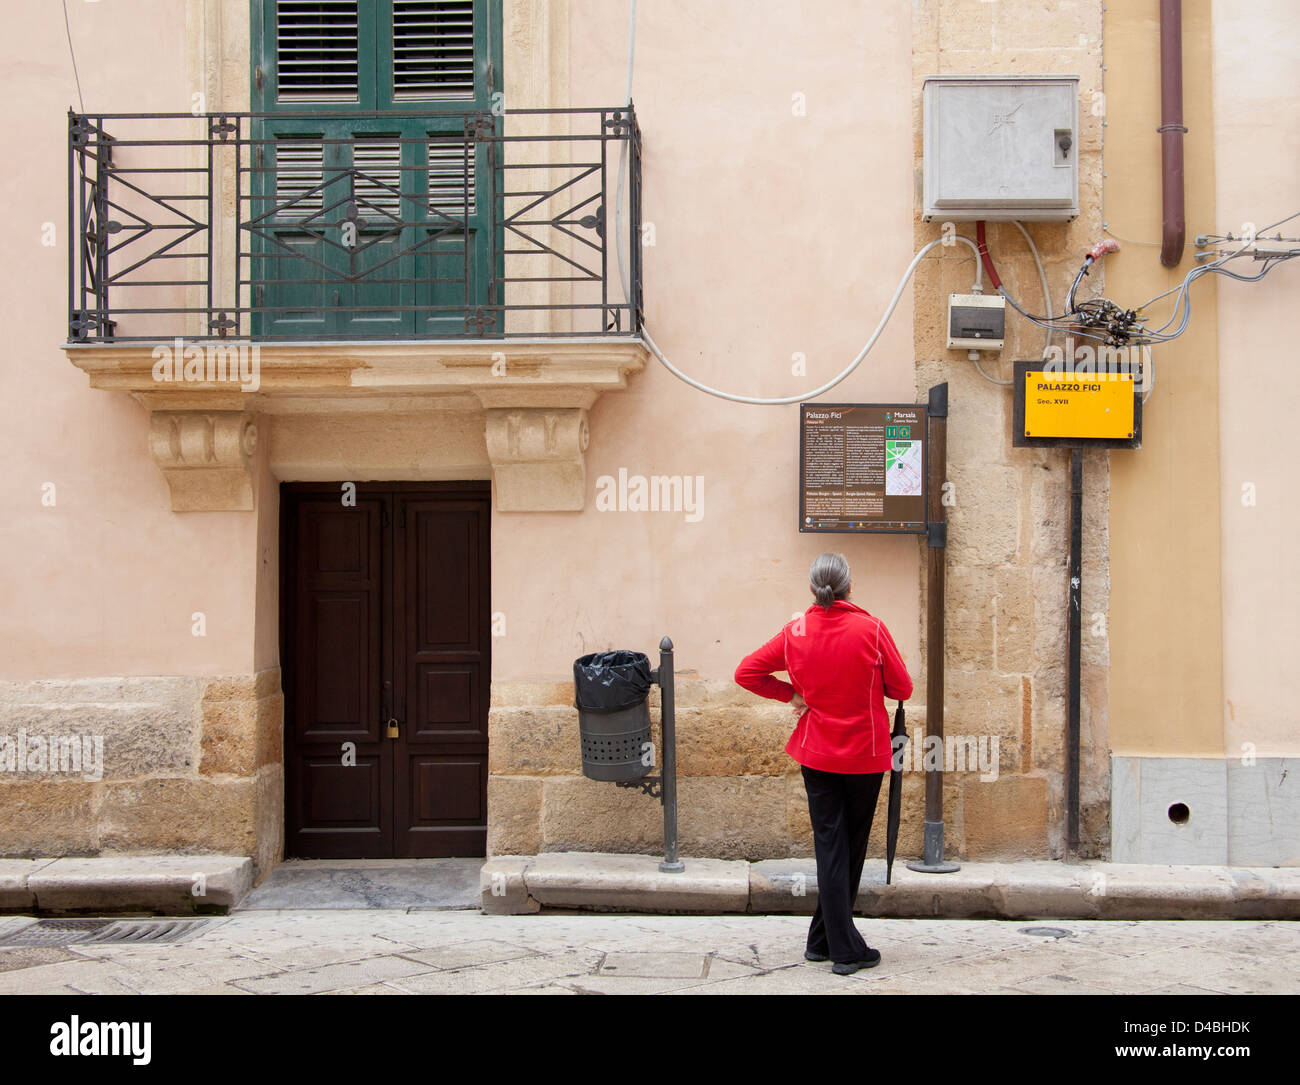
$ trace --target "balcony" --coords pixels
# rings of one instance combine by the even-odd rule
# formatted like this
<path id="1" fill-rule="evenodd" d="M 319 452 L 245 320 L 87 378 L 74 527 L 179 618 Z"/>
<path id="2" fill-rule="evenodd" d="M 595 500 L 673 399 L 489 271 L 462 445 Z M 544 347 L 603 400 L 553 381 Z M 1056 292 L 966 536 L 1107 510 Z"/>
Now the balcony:
<path id="1" fill-rule="evenodd" d="M 129 392 L 152 412 L 151 448 L 171 483 L 174 509 L 251 508 L 248 466 L 259 414 L 463 407 L 483 411 L 500 508 L 579 508 L 587 410 L 602 391 L 620 389 L 647 358 L 641 339 L 641 140 L 631 107 L 434 114 L 68 114 L 68 356 L 98 388 Z M 232 472 L 196 474 L 221 446 Z M 186 463 L 186 447 L 206 449 Z"/>

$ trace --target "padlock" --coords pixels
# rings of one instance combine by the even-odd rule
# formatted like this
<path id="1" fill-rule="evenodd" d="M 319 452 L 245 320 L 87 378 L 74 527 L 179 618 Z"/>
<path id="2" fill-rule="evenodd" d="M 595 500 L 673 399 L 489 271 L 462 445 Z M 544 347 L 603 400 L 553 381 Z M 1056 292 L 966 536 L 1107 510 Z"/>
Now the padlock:
<path id="1" fill-rule="evenodd" d="M 390 719 L 387 724 L 387 738 L 395 739 L 399 737 L 399 732 L 398 721 L 395 719 Z"/>

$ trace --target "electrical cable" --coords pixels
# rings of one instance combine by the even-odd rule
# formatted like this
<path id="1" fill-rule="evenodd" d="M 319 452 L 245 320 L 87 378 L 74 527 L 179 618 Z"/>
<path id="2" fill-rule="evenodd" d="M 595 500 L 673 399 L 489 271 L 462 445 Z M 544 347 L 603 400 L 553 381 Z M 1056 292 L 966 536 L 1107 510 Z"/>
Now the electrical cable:
<path id="1" fill-rule="evenodd" d="M 1139 311 L 1146 309 L 1155 302 L 1174 293 L 1179 293 L 1180 297 L 1176 300 L 1173 314 L 1170 319 L 1159 331 L 1166 329 L 1176 316 L 1178 308 L 1190 282 L 1202 272 L 1208 272 L 1241 255 L 1249 247 L 1248 243 L 1235 251 L 1209 264 L 1205 264 L 1193 269 L 1183 280 L 1180 284 L 1150 299 L 1135 308 Z"/>
<path id="2" fill-rule="evenodd" d="M 67 0 L 63 0 L 63 11 L 65 18 L 65 30 L 77 88 L 78 96 L 82 114 L 86 113 L 82 93 L 77 64 L 71 38 L 69 17 L 67 7 Z"/>
<path id="3" fill-rule="evenodd" d="M 991 281 L 1000 294 L 1006 296 L 988 250 L 984 230 L 984 221 L 977 221 L 977 250 L 981 264 L 989 274 Z M 970 357 L 979 375 L 988 382 L 1002 386 L 1011 386 L 1015 380 L 997 378 L 991 375 L 983 369 L 978 351 L 972 350 Z M 1027 234 L 1021 226 L 1021 231 L 1025 236 L 1035 257 L 1040 276 L 1040 281 L 1049 313 L 1051 308 L 1050 299 L 1045 273 L 1037 257 L 1037 251 Z M 1050 327 L 1043 354 L 1047 355 L 1051 337 Z"/>
<path id="4" fill-rule="evenodd" d="M 1038 250 L 1029 233 L 1019 220 L 1015 220 L 1013 223 L 1025 239 L 1030 249 L 1038 273 L 1043 294 L 1046 312 L 1051 313 L 1052 307 L 1047 278 Z M 1046 358 L 1050 353 L 1052 334 L 1052 330 L 1048 328 L 1042 356 Z"/>
<path id="5" fill-rule="evenodd" d="M 617 264 L 624 297 L 629 307 L 629 325 L 635 325 L 634 301 L 629 290 L 629 279 L 623 245 L 624 227 L 623 197 L 627 168 L 629 149 L 634 134 L 629 122 L 628 134 L 621 147 L 615 207 Z M 625 97 L 631 121 L 633 71 L 635 50 L 636 0 L 629 0 L 628 54 L 625 91 Z"/>
<path id="6" fill-rule="evenodd" d="M 1272 229 L 1300 216 L 1300 210 L 1276 222 L 1255 230 L 1255 236 L 1257 237 L 1262 233 L 1268 230 Z"/>
<path id="7" fill-rule="evenodd" d="M 869 339 L 851 363 L 835 377 L 815 390 L 785 397 L 754 397 L 725 392 L 699 382 L 683 373 L 672 364 L 657 345 L 647 329 L 643 326 L 641 334 L 647 346 L 670 372 L 689 385 L 708 394 L 734 402 L 758 405 L 789 405 L 816 398 L 842 382 L 855 370 L 874 346 L 896 307 L 907 284 L 920 262 L 931 249 L 945 244 L 945 238 L 938 238 L 926 244 L 916 253 L 901 279 L 879 323 Z M 957 239 L 975 247 L 971 241 L 958 235 Z"/>
<path id="8" fill-rule="evenodd" d="M 1278 263 L 1300 256 L 1300 250 L 1267 258 L 1258 274 L 1243 275 L 1225 266 L 1231 261 L 1242 257 L 1254 242 L 1247 242 L 1212 263 L 1193 268 L 1177 285 L 1129 311 L 1102 297 L 1076 302 L 1075 295 L 1096 259 L 1118 248 L 1114 241 L 1103 241 L 1090 252 L 1073 280 L 1067 298 L 1067 312 L 1061 316 L 1038 317 L 1025 311 L 999 282 L 998 290 L 1022 316 L 1036 324 L 1054 330 L 1069 329 L 1075 337 L 1094 339 L 1109 345 L 1138 344 L 1156 344 L 1169 342 L 1184 334 L 1190 321 L 1191 301 L 1190 288 L 1197 279 L 1209 274 L 1219 274 L 1244 282 L 1259 281 Z M 1173 311 L 1163 325 L 1154 329 L 1145 328 L 1139 315 L 1151 305 L 1172 294 L 1176 296 Z M 977 223 L 977 234 L 986 268 L 992 269 L 992 262 L 983 233 L 982 224 Z"/>
<path id="9" fill-rule="evenodd" d="M 1077 329 L 1071 323 L 1060 326 L 1048 322 L 1056 320 L 1066 321 L 1070 320 L 1070 314 L 1066 314 L 1061 317 L 1038 317 L 1029 313 L 1019 305 L 1002 284 L 994 266 L 987 246 L 985 220 L 978 220 L 976 224 L 978 247 L 984 267 L 996 289 L 1020 315 L 1031 322 L 1051 331 L 1058 330 L 1072 331 L 1076 337 L 1093 339 L 1104 343 L 1108 341 L 1107 336 Z M 1076 286 L 1082 274 L 1082 270 L 1080 276 L 1076 276 Z"/>
<path id="10" fill-rule="evenodd" d="M 929 242 L 916 253 L 899 283 L 877 327 L 853 361 L 837 376 L 813 391 L 785 397 L 755 397 L 726 392 L 704 384 L 688 376 L 673 365 L 658 346 L 643 323 L 640 334 L 646 345 L 670 373 L 689 385 L 707 394 L 734 402 L 756 405 L 789 405 L 816 398 L 833 388 L 851 375 L 874 346 L 893 313 L 909 280 L 924 256 L 937 245 L 947 246 L 952 241 L 962 242 L 973 250 L 976 260 L 975 293 L 982 293 L 982 275 L 980 271 L 980 253 L 974 242 L 960 235 L 954 235 L 951 239 L 941 238 Z M 617 259 L 624 295 L 630 308 L 634 303 L 630 293 L 623 249 L 622 206 L 628 154 L 632 133 L 630 129 L 621 149 L 616 199 L 616 237 Z M 629 0 L 629 22 L 626 94 L 628 106 L 632 104 L 631 88 L 635 49 L 636 0 Z"/>
<path id="11" fill-rule="evenodd" d="M 1103 232 L 1116 240 L 1127 244 L 1158 248 L 1162 248 L 1162 243 L 1142 241 L 1124 237 L 1114 233 L 1107 226 L 1103 226 Z"/>
<path id="12" fill-rule="evenodd" d="M 1242 276 L 1225 268 L 1226 263 L 1241 256 L 1250 245 L 1249 241 L 1240 248 L 1212 263 L 1195 268 L 1187 274 L 1178 288 L 1173 311 L 1164 325 L 1153 331 L 1143 331 L 1143 338 L 1153 342 L 1168 342 L 1183 334 L 1190 320 L 1191 303 L 1190 286 L 1196 279 L 1211 273 L 1224 274 L 1242 281 L 1258 281 L 1270 270 L 1271 262 L 1266 261 L 1264 267 L 1257 276 Z M 1183 311 L 1177 332 L 1167 333 L 1167 329 L 1178 319 L 1180 306 Z M 1137 306 L 1135 312 L 1143 310 L 1150 302 Z M 1167 291 L 1151 301 L 1167 296 L 1171 291 Z"/>
<path id="13" fill-rule="evenodd" d="M 971 351 L 974 356 L 972 360 L 978 372 L 983 378 L 991 383 L 1003 386 L 1009 386 L 1015 383 L 1014 380 L 994 377 L 987 373 L 983 368 L 979 359 L 979 351 Z"/>

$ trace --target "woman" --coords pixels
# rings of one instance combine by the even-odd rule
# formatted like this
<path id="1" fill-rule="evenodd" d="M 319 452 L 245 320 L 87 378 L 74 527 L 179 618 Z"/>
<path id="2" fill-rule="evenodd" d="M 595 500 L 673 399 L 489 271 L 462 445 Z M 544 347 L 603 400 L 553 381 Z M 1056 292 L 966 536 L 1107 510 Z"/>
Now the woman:
<path id="1" fill-rule="evenodd" d="M 805 958 L 816 961 L 833 960 L 833 971 L 842 975 L 879 964 L 880 953 L 867 945 L 853 923 L 852 910 L 859 886 L 873 815 L 883 777 L 891 768 L 892 752 L 889 715 L 884 698 L 907 700 L 914 686 L 893 640 L 883 623 L 848 600 L 852 589 L 849 565 L 841 553 L 823 553 L 811 564 L 810 589 L 817 602 L 739 664 L 734 681 L 754 693 L 791 704 L 799 718 L 785 751 L 801 765 L 814 835 L 819 901 L 808 934 Z M 772 676 L 777 670 L 789 673 L 789 683 Z"/>

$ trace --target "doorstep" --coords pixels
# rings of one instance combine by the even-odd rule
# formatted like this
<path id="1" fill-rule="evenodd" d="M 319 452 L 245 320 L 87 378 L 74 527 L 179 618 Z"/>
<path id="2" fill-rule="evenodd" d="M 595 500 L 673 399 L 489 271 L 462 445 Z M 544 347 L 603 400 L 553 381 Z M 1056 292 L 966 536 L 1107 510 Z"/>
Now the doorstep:
<path id="1" fill-rule="evenodd" d="M 124 912 L 169 915 L 225 914 L 249 892 L 253 881 L 252 858 L 221 855 L 148 856 L 73 858 L 0 859 L 0 912 L 72 914 L 77 913 L 111 914 Z"/>
<path id="2" fill-rule="evenodd" d="M 911 871 L 901 859 L 894 864 L 892 885 L 885 885 L 883 860 L 868 860 L 854 910 L 866 916 L 886 918 L 1125 919 L 1300 919 L 1300 867 L 1266 868 L 1118 864 L 1096 861 L 1029 860 L 1013 862 L 963 862 L 957 873 L 928 874 Z M 752 862 L 685 858 L 683 873 L 660 873 L 658 856 L 555 851 L 532 856 L 499 856 L 488 859 L 480 872 L 481 909 L 487 914 L 528 914 L 546 909 L 666 913 L 813 914 L 817 900 L 816 863 L 811 859 L 777 859 Z"/>

